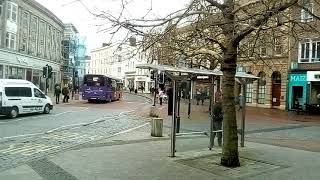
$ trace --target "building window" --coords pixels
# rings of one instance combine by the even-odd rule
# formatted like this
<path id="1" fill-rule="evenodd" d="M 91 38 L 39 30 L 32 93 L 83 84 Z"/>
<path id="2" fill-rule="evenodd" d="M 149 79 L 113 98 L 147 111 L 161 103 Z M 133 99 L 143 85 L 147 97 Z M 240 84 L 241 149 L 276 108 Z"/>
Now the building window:
<path id="1" fill-rule="evenodd" d="M 267 56 L 267 50 L 266 43 L 265 39 L 262 39 L 260 43 L 260 56 L 263 57 Z"/>
<path id="2" fill-rule="evenodd" d="M 251 83 L 247 84 L 246 93 L 246 102 L 248 103 L 252 103 L 252 101 L 253 97 L 252 99 L 253 91 L 253 85 L 254 84 Z"/>
<path id="3" fill-rule="evenodd" d="M 17 4 L 10 2 L 8 2 L 8 7 L 7 16 L 8 20 L 12 21 L 13 22 L 17 23 L 17 12 L 18 8 Z"/>
<path id="4" fill-rule="evenodd" d="M 2 16 L 3 8 L 3 0 L 0 0 L 0 16 Z"/>
<path id="5" fill-rule="evenodd" d="M 22 27 L 23 27 L 21 31 L 20 45 L 20 49 L 19 50 L 23 52 L 26 52 L 27 48 L 28 31 L 29 27 L 29 13 L 27 12 L 23 12 L 22 19 Z"/>
<path id="6" fill-rule="evenodd" d="M 36 55 L 37 41 L 37 34 L 38 30 L 37 32 L 38 26 L 38 18 L 34 16 L 33 16 L 31 21 L 30 28 L 30 39 L 29 54 Z"/>
<path id="7" fill-rule="evenodd" d="M 16 34 L 11 33 L 7 32 L 6 35 L 6 46 L 7 48 L 12 50 L 16 50 Z"/>
<path id="8" fill-rule="evenodd" d="M 0 79 L 1 79 L 5 78 L 3 76 L 3 65 L 0 65 Z"/>
<path id="9" fill-rule="evenodd" d="M 311 62 L 320 62 L 320 41 L 316 42 L 318 41 L 314 41 L 313 43 L 312 41 L 311 52 L 312 52 L 311 55 Z"/>
<path id="10" fill-rule="evenodd" d="M 44 53 L 45 45 L 45 23 L 44 21 L 40 21 L 39 26 L 39 32 L 38 36 L 39 34 L 38 49 L 38 56 L 43 57 Z M 60 42 L 59 44 L 61 44 Z"/>
<path id="11" fill-rule="evenodd" d="M 121 73 L 121 67 L 118 67 L 118 73 Z"/>
<path id="12" fill-rule="evenodd" d="M 258 77 L 260 77 L 259 81 L 258 79 L 258 96 L 257 101 L 258 99 L 258 104 L 265 104 L 266 87 L 266 74 L 264 72 L 260 72 L 258 75 Z"/>
<path id="13" fill-rule="evenodd" d="M 274 54 L 277 55 L 281 55 L 282 53 L 281 38 L 279 37 L 275 37 L 274 40 Z"/>
<path id="14" fill-rule="evenodd" d="M 309 2 L 312 0 L 303 0 L 303 6 L 305 9 L 302 9 L 301 12 L 301 22 L 311 22 L 313 19 L 313 17 L 309 12 L 313 13 L 313 3 Z M 305 10 L 306 8 L 308 10 Z"/>
<path id="15" fill-rule="evenodd" d="M 320 62 L 320 41 L 304 40 L 306 41 L 300 42 L 299 47 L 299 61 L 300 63 L 313 62 Z"/>

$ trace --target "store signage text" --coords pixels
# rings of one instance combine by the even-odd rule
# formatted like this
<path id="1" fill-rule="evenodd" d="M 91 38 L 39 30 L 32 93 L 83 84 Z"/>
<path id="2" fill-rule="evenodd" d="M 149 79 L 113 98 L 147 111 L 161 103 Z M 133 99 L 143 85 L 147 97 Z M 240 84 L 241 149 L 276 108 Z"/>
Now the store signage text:
<path id="1" fill-rule="evenodd" d="M 307 81 L 305 80 L 307 79 L 305 75 L 291 75 L 290 81 L 301 82 Z"/>
<path id="2" fill-rule="evenodd" d="M 23 64 L 28 65 L 28 60 L 20 57 L 17 57 L 17 60 L 19 64 Z"/>

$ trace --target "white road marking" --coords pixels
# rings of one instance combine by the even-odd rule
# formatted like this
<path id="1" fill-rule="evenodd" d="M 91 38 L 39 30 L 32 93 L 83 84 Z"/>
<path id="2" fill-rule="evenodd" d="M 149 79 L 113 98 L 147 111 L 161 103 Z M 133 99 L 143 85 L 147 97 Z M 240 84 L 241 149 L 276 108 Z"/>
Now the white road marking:
<path id="1" fill-rule="evenodd" d="M 66 128 L 70 128 L 75 127 L 84 126 L 101 122 L 105 121 L 109 119 L 118 118 L 120 118 L 124 116 L 124 114 L 128 114 L 134 112 L 135 112 L 135 110 L 132 110 L 128 111 L 124 111 L 120 113 L 117 115 L 110 117 L 103 117 L 99 118 L 87 123 L 71 124 L 63 126 L 58 127 L 47 131 L 42 133 L 27 134 L 23 135 L 11 136 L 0 138 L 0 140 L 15 138 L 20 137 L 33 136 L 47 134 L 52 133 L 56 131 L 62 130 Z M 90 108 L 86 108 L 82 110 L 81 111 L 89 110 L 88 109 Z M 24 119 L 20 119 L 19 121 L 23 120 Z M 7 123 L 11 122 L 10 120 L 9 122 L 5 122 Z M 38 118 L 40 117 L 36 117 L 34 118 Z M 80 111 L 75 111 L 78 112 Z"/>
<path id="2" fill-rule="evenodd" d="M 45 117 L 43 116 L 35 115 L 37 116 L 29 117 L 25 117 L 12 120 L 8 120 L 3 122 L 0 122 L 0 124 L 4 124 L 11 123 L 15 122 L 24 121 L 27 119 L 38 119 L 40 117 Z M 90 108 L 84 108 L 80 110 L 75 110 L 67 111 L 56 114 L 51 114 L 45 116 L 48 117 L 46 116 L 53 117 L 54 117 L 69 113 L 80 112 L 82 112 L 87 110 Z"/>
<path id="3" fill-rule="evenodd" d="M 15 147 L 19 144 L 12 144 L 6 149 L 0 150 L 0 153 L 7 154 L 15 155 L 16 154 L 20 154 L 25 156 L 29 156 L 40 152 L 43 152 L 58 148 L 59 148 L 59 146 L 55 146 L 43 144 L 35 144 L 29 143 L 31 144 L 25 144 L 20 147 Z"/>
<path id="4" fill-rule="evenodd" d="M 32 134 L 28 134 L 20 135 L 12 136 L 4 137 L 0 138 L 0 142 L 2 140 L 14 138 L 23 137 L 32 136 L 41 135 L 45 133 L 34 133 Z"/>
<path id="5" fill-rule="evenodd" d="M 30 143 L 28 144 L 24 144 L 21 146 L 17 146 L 20 144 L 12 144 L 6 149 L 4 149 L 0 150 L 0 153 L 13 155 L 18 154 L 20 154 L 24 156 L 29 156 L 42 152 L 44 152 L 59 148 L 60 148 L 60 146 L 41 144 Z M 55 138 L 59 137 L 60 140 L 77 140 L 80 143 L 89 142 L 102 137 L 97 135 L 91 136 L 88 134 L 83 134 L 83 135 L 76 133 L 65 133 L 61 135 L 63 136 L 53 135 L 55 134 L 46 136 L 49 137 L 55 137 Z M 145 124 L 129 129 L 116 133 L 105 138 L 110 138 L 119 135 L 130 132 L 137 129 L 141 128 L 150 124 L 151 123 L 145 123 Z M 91 140 L 86 140 L 85 138 L 89 138 Z M 70 139 L 70 137 L 74 137 L 72 138 Z M 79 136 L 76 135 L 81 135 Z"/>

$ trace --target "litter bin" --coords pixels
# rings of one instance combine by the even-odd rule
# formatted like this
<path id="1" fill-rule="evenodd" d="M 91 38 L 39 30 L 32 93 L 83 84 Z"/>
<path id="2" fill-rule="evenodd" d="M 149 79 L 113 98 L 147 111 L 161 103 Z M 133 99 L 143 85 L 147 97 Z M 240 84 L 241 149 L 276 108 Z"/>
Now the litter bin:
<path id="1" fill-rule="evenodd" d="M 151 122 L 151 136 L 154 137 L 162 137 L 163 125 L 163 119 L 161 118 L 153 118 Z"/>

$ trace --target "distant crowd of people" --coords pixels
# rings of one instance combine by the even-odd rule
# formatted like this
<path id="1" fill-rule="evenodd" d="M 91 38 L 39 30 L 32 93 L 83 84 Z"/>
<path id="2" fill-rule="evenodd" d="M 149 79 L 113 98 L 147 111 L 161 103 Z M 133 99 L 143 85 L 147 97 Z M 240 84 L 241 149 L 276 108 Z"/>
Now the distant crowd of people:
<path id="1" fill-rule="evenodd" d="M 59 104 L 60 102 L 60 96 L 62 93 L 63 97 L 63 103 L 68 103 L 68 102 L 70 98 L 70 93 L 71 91 L 72 93 L 73 89 L 72 85 L 68 84 L 70 85 L 63 85 L 65 86 L 61 88 L 61 84 L 57 83 L 56 85 L 55 83 L 54 90 L 54 95 L 56 100 L 56 104 Z"/>

